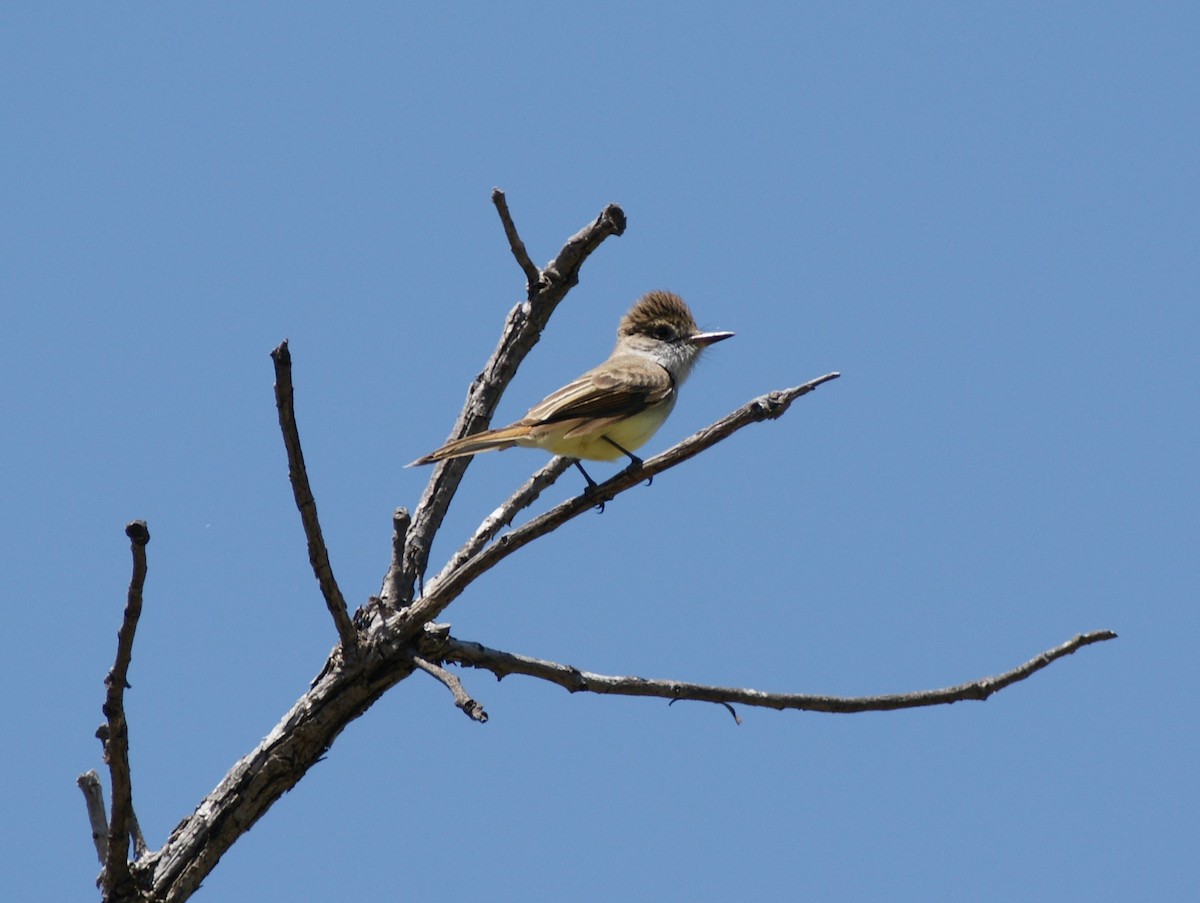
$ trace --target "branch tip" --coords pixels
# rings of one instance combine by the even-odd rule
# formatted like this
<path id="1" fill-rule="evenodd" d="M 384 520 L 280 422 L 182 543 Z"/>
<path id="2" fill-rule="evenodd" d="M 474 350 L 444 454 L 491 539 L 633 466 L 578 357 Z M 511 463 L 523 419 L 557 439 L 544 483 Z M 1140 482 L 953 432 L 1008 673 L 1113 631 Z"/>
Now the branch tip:
<path id="1" fill-rule="evenodd" d="M 142 520 L 135 520 L 128 523 L 125 528 L 125 533 L 134 545 L 145 547 L 150 540 L 150 533 L 146 521 Z"/>
<path id="2" fill-rule="evenodd" d="M 98 774 L 93 769 L 78 776 L 77 785 L 83 793 L 93 841 L 100 864 L 104 866 L 107 856 L 108 832 L 103 793 Z"/>
<path id="3" fill-rule="evenodd" d="M 624 234 L 627 227 L 627 218 L 622 208 L 615 204 L 611 204 L 606 207 L 602 213 L 602 218 L 613 235 L 619 237 Z"/>
<path id="4" fill-rule="evenodd" d="M 402 588 L 406 583 L 403 579 L 403 559 L 408 530 L 411 524 L 411 517 L 406 507 L 399 507 L 394 510 L 392 517 L 393 528 L 391 558 L 380 594 L 381 600 L 392 608 L 397 610 L 409 601 L 401 597 Z"/>
<path id="5" fill-rule="evenodd" d="M 357 632 L 349 615 L 347 605 L 334 575 L 320 525 L 315 501 L 308 478 L 294 410 L 294 391 L 291 374 L 291 358 L 286 338 L 271 354 L 276 375 L 275 390 L 278 418 L 288 460 L 289 478 L 306 537 L 310 563 L 338 633 L 344 651 L 350 656 L 357 647 Z"/>
<path id="6" fill-rule="evenodd" d="M 488 715 L 481 705 L 466 692 L 460 680 L 445 669 L 415 654 L 411 658 L 412 663 L 419 669 L 432 676 L 444 685 L 452 693 L 456 705 L 470 718 L 479 723 L 487 723 Z"/>
<path id="7" fill-rule="evenodd" d="M 520 237 L 508 207 L 504 192 L 498 188 L 494 188 L 491 197 L 499 215 L 512 253 L 526 278 L 527 296 L 531 301 L 542 284 L 542 274 L 539 268 L 533 263 L 523 242 Z"/>

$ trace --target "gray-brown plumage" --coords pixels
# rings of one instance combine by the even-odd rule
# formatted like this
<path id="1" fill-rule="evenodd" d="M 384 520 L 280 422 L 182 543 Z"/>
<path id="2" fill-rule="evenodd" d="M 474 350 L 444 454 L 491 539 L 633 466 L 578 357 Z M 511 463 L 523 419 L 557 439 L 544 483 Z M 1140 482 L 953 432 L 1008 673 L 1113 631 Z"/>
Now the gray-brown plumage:
<path id="1" fill-rule="evenodd" d="M 440 460 L 513 447 L 536 447 L 573 458 L 606 461 L 625 455 L 636 461 L 632 453 L 652 436 L 673 409 L 678 390 L 704 347 L 733 335 L 727 332 L 701 333 L 687 305 L 676 294 L 654 290 L 640 299 L 621 319 L 617 332 L 617 343 L 609 359 L 541 400 L 520 420 L 508 426 L 453 440 L 408 466 L 427 464 Z"/>

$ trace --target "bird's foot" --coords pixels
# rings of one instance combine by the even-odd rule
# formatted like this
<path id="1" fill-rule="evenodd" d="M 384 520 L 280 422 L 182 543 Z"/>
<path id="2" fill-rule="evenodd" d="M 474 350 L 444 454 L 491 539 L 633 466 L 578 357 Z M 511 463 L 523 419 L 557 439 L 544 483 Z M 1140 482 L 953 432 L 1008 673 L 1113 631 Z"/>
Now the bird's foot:
<path id="1" fill-rule="evenodd" d="M 623 454 L 629 458 L 630 462 L 626 468 L 626 472 L 635 472 L 643 468 L 644 464 L 642 459 L 617 443 L 607 436 L 604 436 L 603 439 Z M 653 480 L 653 474 L 647 478 L 646 486 L 652 485 Z"/>
<path id="2" fill-rule="evenodd" d="M 598 494 L 599 487 L 586 471 L 578 459 L 574 459 L 573 464 L 583 476 L 587 483 L 586 487 L 583 494 L 585 498 L 593 497 Z M 601 498 L 596 507 L 598 513 L 603 513 L 605 508 L 605 501 Z"/>

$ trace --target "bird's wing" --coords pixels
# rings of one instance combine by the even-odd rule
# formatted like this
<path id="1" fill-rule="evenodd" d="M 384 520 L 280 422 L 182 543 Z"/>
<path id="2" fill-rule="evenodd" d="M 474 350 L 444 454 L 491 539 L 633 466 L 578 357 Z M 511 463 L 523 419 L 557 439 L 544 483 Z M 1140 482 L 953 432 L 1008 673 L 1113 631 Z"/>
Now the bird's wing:
<path id="1" fill-rule="evenodd" d="M 553 393 L 532 408 L 520 422 L 525 425 L 551 423 L 578 418 L 627 417 L 670 398 L 674 391 L 674 380 L 666 369 L 650 360 L 636 355 L 622 355 L 611 359 L 604 364 L 584 374 Z"/>

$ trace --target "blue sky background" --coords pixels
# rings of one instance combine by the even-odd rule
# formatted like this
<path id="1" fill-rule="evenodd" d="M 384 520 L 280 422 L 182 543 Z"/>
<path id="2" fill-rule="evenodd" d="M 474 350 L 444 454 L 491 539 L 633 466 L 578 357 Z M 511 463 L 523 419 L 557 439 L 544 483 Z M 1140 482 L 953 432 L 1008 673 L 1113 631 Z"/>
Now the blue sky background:
<path id="1" fill-rule="evenodd" d="M 938 687 L 1002 671 L 1086 629 L 1120 633 L 981 704 L 849 717 L 743 709 L 740 728 L 721 707 L 573 695 L 532 680 L 464 674 L 492 721 L 469 723 L 437 683 L 418 675 L 385 697 L 222 861 L 196 899 L 825 900 L 1195 900 L 1197 713 L 1197 176 L 1200 13 L 1190 4 L 540 5 L 217 4 L 7 4 L 0 13 L 1 500 L 10 719 L 0 794 L 0 867 L 13 900 L 89 899 L 97 869 L 75 775 L 102 765 L 95 730 L 129 574 L 126 520 L 150 522 L 150 572 L 128 693 L 136 809 L 154 848 L 305 690 L 336 638 L 307 563 L 273 408 L 270 348 L 291 339 L 300 426 L 334 568 L 353 605 L 380 589 L 395 505 L 414 506 L 429 472 L 400 465 L 440 444 L 522 285 L 488 196 L 502 186 L 533 258 L 541 264 L 609 201 L 625 207 L 629 231 L 601 246 L 504 399 L 504 422 L 608 353 L 620 313 L 651 287 L 682 293 L 704 327 L 737 331 L 699 366 L 671 420 L 645 450 L 653 454 L 754 396 L 837 369 L 844 374 L 776 422 L 757 426 L 508 559 L 444 614 L 461 638 L 602 672 L 847 696 Z M 474 462 L 434 553 L 433 569 L 544 457 L 518 450 Z M 541 507 L 579 490 L 573 472 Z"/>

